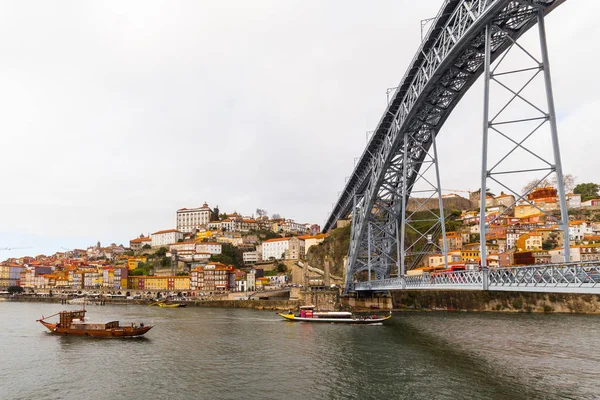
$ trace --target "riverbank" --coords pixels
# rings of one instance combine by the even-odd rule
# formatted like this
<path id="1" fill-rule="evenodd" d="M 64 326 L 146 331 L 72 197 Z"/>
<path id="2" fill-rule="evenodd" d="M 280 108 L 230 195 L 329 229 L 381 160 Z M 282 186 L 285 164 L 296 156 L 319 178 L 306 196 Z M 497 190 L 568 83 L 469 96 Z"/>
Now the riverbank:
<path id="1" fill-rule="evenodd" d="M 397 311 L 450 311 L 483 312 L 516 313 L 514 312 L 538 313 L 600 314 L 600 295 L 563 293 L 506 292 L 494 291 L 447 291 L 439 290 L 403 291 L 390 291 L 390 296 L 382 296 L 344 299 L 343 304 L 354 309 L 383 309 Z"/>
<path id="2" fill-rule="evenodd" d="M 299 304 L 298 300 L 191 300 L 187 301 L 181 301 L 177 303 L 183 303 L 190 307 L 240 308 L 263 310 L 271 310 L 280 311 L 298 308 Z M 86 301 L 86 305 L 140 305 L 147 306 L 156 301 L 151 299 L 138 299 L 134 300 L 120 299 L 111 299 L 95 300 Z M 16 297 L 8 297 L 0 298 L 0 301 L 21 302 L 30 302 L 51 303 L 64 304 L 65 299 L 60 297 L 14 296 Z M 69 305 L 78 305 L 83 303 L 78 302 L 76 303 L 66 303 Z"/>

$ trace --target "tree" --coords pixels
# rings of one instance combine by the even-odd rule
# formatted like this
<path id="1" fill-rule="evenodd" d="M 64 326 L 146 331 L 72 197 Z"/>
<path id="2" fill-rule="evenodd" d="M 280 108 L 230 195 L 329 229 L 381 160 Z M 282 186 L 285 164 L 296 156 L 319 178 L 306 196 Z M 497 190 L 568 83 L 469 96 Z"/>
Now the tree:
<path id="1" fill-rule="evenodd" d="M 573 190 L 575 186 L 575 181 L 576 177 L 571 174 L 565 174 L 567 175 L 563 175 L 563 184 L 566 192 L 569 192 Z M 552 181 L 551 185 L 555 187 L 556 188 L 558 187 L 556 175 L 552 180 Z"/>
<path id="2" fill-rule="evenodd" d="M 283 263 L 278 263 L 276 267 L 276 271 L 279 273 L 283 273 L 287 272 L 287 266 Z"/>
<path id="3" fill-rule="evenodd" d="M 158 251 L 154 254 L 157 256 L 163 257 L 166 256 L 167 250 L 167 248 L 165 247 L 160 247 Z"/>
<path id="4" fill-rule="evenodd" d="M 150 250 L 151 248 L 152 247 L 148 244 L 145 244 L 142 248 L 142 250 Z"/>
<path id="5" fill-rule="evenodd" d="M 581 196 L 582 201 L 585 201 L 598 198 L 599 197 L 598 192 L 600 188 L 599 184 L 593 183 L 581 183 L 574 187 L 573 193 L 582 195 Z"/>
<path id="6" fill-rule="evenodd" d="M 7 289 L 7 290 L 9 293 L 10 294 L 19 294 L 24 292 L 24 291 L 23 287 L 19 286 L 9 286 Z"/>
<path id="7" fill-rule="evenodd" d="M 256 211 L 257 216 L 259 217 L 263 217 L 267 215 L 268 215 L 268 213 L 267 211 L 263 209 L 257 208 Z"/>
<path id="8" fill-rule="evenodd" d="M 523 193 L 528 193 L 532 191 L 537 188 L 541 188 L 550 186 L 558 189 L 558 181 L 555 175 L 551 180 L 546 179 L 538 180 L 540 179 L 535 179 L 527 183 L 523 188 Z M 568 192 L 572 191 L 575 186 L 575 177 L 571 174 L 563 175 L 563 184 L 566 191 Z"/>
<path id="9" fill-rule="evenodd" d="M 210 221 L 218 221 L 219 219 L 219 206 L 217 205 L 211 212 L 210 217 Z"/>
<path id="10" fill-rule="evenodd" d="M 275 213 L 272 215 L 272 219 L 281 219 L 281 215 L 277 213 Z"/>
<path id="11" fill-rule="evenodd" d="M 242 258 L 236 248 L 232 244 L 228 243 L 222 243 L 222 250 L 221 254 L 215 254 L 210 257 L 209 261 L 215 262 L 219 262 L 228 265 L 232 265 L 235 267 L 239 268 L 243 266 Z"/>
<path id="12" fill-rule="evenodd" d="M 489 188 L 486 188 L 486 197 L 488 196 L 495 197 L 495 194 L 492 192 L 491 192 Z M 481 189 L 479 189 L 474 192 L 474 193 L 478 195 L 479 198 L 481 191 Z"/>
<path id="13" fill-rule="evenodd" d="M 526 184 L 523 188 L 522 191 L 524 193 L 528 193 L 532 191 L 537 188 L 541 188 L 549 186 L 553 186 L 549 180 L 547 179 L 538 180 L 540 179 L 534 179 Z"/>

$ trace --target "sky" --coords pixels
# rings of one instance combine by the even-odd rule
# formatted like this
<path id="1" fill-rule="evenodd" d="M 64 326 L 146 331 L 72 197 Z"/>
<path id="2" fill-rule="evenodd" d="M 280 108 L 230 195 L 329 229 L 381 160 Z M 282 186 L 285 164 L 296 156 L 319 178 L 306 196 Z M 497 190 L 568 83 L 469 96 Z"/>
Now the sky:
<path id="1" fill-rule="evenodd" d="M 372 2 L 353 0 L 302 1 L 298 0 L 144 1 L 3 2 L 0 14 L 0 105 L 3 111 L 0 120 L 1 167 L 3 194 L 0 198 L 0 250 L 0 259 L 86 247 L 97 242 L 125 244 L 138 235 L 175 227 L 175 210 L 208 204 L 223 211 L 252 214 L 258 207 L 300 222 L 323 223 L 366 143 L 366 132 L 374 129 L 386 107 L 386 88 L 397 86 L 420 43 L 420 20 L 435 16 L 442 1 L 383 0 Z M 593 0 L 569 0 L 548 17 L 546 22 L 564 171 L 576 176 L 578 182 L 599 181 L 596 128 L 600 123 L 596 50 L 600 28 L 595 20 L 600 4 Z M 480 80 L 469 90 L 439 133 L 438 141 L 442 186 L 449 189 L 474 190 L 480 186 L 482 85 Z M 538 39 L 529 32 L 522 40 L 531 43 Z"/>

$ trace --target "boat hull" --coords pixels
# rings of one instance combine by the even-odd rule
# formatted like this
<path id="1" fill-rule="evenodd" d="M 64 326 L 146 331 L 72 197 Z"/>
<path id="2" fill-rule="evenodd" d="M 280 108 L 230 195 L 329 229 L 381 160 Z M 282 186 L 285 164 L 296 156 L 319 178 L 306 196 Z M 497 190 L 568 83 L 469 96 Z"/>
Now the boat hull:
<path id="1" fill-rule="evenodd" d="M 333 323 L 346 324 L 363 325 L 376 324 L 381 323 L 391 318 L 391 314 L 383 317 L 371 318 L 314 318 L 316 317 L 308 318 L 299 317 L 292 314 L 286 314 L 280 313 L 279 315 L 285 319 L 292 322 L 324 323 Z"/>
<path id="2" fill-rule="evenodd" d="M 179 303 L 173 304 L 169 304 L 159 303 L 158 306 L 162 308 L 179 308 L 187 306 L 184 304 Z"/>
<path id="3" fill-rule="evenodd" d="M 67 336 L 102 337 L 131 337 L 144 335 L 154 326 L 134 327 L 123 327 L 108 329 L 77 329 L 58 327 L 58 324 L 50 323 L 43 321 L 39 322 L 46 327 L 52 334 Z"/>

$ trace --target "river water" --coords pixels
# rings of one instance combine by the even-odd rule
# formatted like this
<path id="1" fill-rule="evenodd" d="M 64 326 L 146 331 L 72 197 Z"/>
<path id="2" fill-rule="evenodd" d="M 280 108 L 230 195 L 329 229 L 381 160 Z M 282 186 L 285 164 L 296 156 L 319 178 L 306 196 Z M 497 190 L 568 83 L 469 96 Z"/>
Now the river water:
<path id="1" fill-rule="evenodd" d="M 239 309 L 196 308 L 172 309 L 142 306 L 88 306 L 90 320 L 152 323 L 156 326 L 142 338 L 104 339 L 52 336 L 35 319 L 65 308 L 77 308 L 55 304 L 0 302 L 0 399 L 305 399 L 387 398 L 432 399 L 482 398 L 491 399 L 570 398 L 600 398 L 600 316 L 564 315 L 445 313 L 399 313 L 385 326 L 317 325 L 282 321 L 274 312 Z"/>

